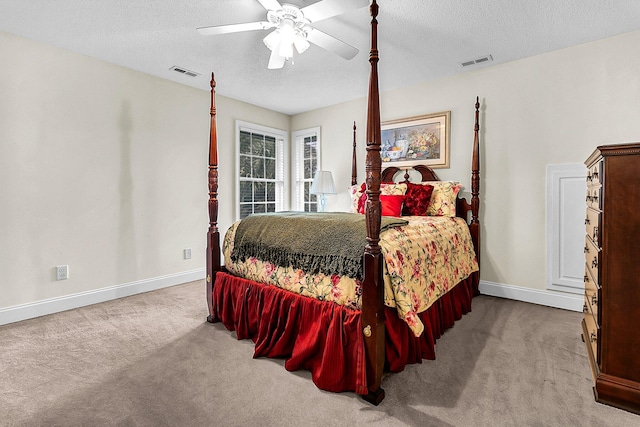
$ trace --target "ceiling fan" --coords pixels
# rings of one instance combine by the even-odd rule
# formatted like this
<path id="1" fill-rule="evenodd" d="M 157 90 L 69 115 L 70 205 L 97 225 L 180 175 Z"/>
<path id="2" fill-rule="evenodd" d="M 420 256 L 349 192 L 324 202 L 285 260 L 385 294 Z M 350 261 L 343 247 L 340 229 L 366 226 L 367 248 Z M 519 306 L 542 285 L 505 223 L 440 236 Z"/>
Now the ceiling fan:
<path id="1" fill-rule="evenodd" d="M 204 35 L 214 35 L 246 31 L 275 29 L 263 39 L 264 44 L 271 50 L 268 69 L 277 69 L 282 68 L 287 60 L 293 57 L 293 47 L 300 54 L 307 50 L 311 43 L 336 54 L 348 60 L 354 57 L 358 53 L 358 49 L 312 26 L 312 23 L 354 10 L 369 5 L 369 0 L 322 0 L 302 8 L 289 4 L 280 4 L 278 0 L 258 0 L 267 11 L 267 21 L 212 26 L 197 28 L 198 32 Z"/>

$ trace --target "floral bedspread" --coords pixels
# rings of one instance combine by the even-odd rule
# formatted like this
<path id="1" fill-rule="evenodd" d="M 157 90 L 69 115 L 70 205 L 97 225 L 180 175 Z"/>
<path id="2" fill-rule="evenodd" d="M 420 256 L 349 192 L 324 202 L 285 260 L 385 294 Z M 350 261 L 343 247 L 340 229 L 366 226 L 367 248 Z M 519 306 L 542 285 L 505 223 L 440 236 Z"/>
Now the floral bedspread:
<path id="1" fill-rule="evenodd" d="M 454 217 L 408 216 L 402 218 L 408 221 L 407 225 L 384 230 L 380 235 L 380 244 L 384 258 L 385 305 L 396 308 L 398 314 L 409 326 L 417 337 L 421 334 L 424 327 L 417 314 L 427 309 L 441 296 L 478 269 L 477 263 L 469 230 L 463 219 Z M 360 308 L 362 292 L 361 281 L 347 276 L 316 274 L 308 274 L 299 269 L 274 265 L 268 261 L 251 257 L 235 264 L 230 260 L 235 232 L 239 222 L 235 222 L 225 234 L 223 249 L 226 268 L 233 274 L 255 281 L 277 286 L 284 289 L 321 300 L 330 301 L 356 309 Z"/>

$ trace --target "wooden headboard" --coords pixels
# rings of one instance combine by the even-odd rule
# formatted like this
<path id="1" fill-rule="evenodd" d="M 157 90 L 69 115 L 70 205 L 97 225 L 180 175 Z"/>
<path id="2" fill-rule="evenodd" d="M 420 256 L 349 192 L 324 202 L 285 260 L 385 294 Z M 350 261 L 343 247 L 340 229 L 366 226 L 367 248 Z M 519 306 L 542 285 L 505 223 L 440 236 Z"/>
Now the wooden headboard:
<path id="1" fill-rule="evenodd" d="M 425 165 L 416 165 L 411 168 L 405 169 L 404 180 L 403 182 L 409 182 L 410 178 L 409 171 L 413 169 L 421 174 L 421 181 L 440 181 L 439 177 L 436 174 L 431 168 Z M 392 182 L 395 175 L 403 169 L 396 167 L 388 167 L 382 171 L 381 176 L 382 182 Z"/>

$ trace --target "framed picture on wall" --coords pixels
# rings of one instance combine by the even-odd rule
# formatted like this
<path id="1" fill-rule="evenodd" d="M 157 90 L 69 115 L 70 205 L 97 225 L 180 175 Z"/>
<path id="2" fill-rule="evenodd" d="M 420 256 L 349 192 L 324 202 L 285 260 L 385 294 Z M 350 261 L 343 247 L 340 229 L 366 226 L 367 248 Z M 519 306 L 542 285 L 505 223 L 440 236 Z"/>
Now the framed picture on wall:
<path id="1" fill-rule="evenodd" d="M 450 111 L 383 122 L 381 126 L 381 155 L 384 167 L 392 166 L 399 167 L 409 167 L 420 164 L 435 168 L 449 168 L 449 153 Z"/>

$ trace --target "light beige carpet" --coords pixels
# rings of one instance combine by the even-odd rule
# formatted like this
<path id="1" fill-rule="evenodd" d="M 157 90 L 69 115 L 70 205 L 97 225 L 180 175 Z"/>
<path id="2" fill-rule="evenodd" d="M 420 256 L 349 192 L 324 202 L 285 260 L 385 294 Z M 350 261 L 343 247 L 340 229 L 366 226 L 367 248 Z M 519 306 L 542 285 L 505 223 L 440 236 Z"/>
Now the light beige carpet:
<path id="1" fill-rule="evenodd" d="M 594 402 L 590 372 L 580 333 L 581 314 L 480 295 L 474 301 L 472 310 L 437 342 L 437 359 L 408 367 L 404 372 L 386 377 L 383 382 L 387 397 L 378 408 L 370 405 L 352 393 L 329 393 L 316 389 L 307 372 L 287 373 L 281 360 L 252 359 L 253 345 L 250 341 L 237 341 L 234 334 L 220 325 L 206 324 L 205 285 L 200 281 L 0 327 L 0 425 L 5 426 L 393 426 L 640 426 L 640 416 Z"/>

